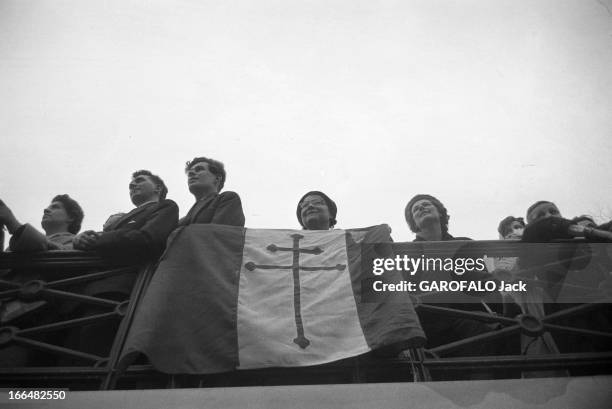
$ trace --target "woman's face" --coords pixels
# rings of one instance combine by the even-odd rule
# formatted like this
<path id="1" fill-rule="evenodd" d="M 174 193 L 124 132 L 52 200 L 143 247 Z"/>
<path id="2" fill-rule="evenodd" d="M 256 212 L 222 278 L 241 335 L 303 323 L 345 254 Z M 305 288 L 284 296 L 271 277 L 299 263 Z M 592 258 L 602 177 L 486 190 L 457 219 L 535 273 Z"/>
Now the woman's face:
<path id="1" fill-rule="evenodd" d="M 426 199 L 421 199 L 414 203 L 411 209 L 412 215 L 418 228 L 421 230 L 426 223 L 429 218 L 429 222 L 440 222 L 440 215 L 436 207 L 430 200 Z"/>
<path id="2" fill-rule="evenodd" d="M 318 195 L 309 195 L 304 198 L 300 204 L 300 213 L 303 226 L 309 230 L 325 230 L 329 229 L 330 219 L 331 218 L 329 209 L 324 199 Z"/>

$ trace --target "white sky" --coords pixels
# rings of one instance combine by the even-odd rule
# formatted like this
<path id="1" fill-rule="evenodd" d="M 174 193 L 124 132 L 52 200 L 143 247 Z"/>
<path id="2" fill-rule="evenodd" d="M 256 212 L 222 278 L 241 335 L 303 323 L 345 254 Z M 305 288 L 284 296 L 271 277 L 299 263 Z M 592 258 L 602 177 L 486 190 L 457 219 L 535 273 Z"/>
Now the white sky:
<path id="1" fill-rule="evenodd" d="M 612 0 L 456 1 L 331 1 L 123 1 L 4 1 L 0 1 L 0 196 L 14 211 L 19 220 L 39 226 L 42 210 L 56 193 L 70 193 L 85 209 L 84 229 L 99 230 L 109 214 L 132 209 L 127 188 L 132 170 L 147 168 L 163 177 L 183 216 L 193 203 L 183 171 L 184 163 L 197 155 L 223 160 L 229 173 L 225 189 L 241 194 L 248 228 L 299 228 L 294 211 L 298 200 L 307 190 L 322 190 L 337 202 L 339 229 L 389 223 L 397 242 L 414 238 L 403 218 L 404 205 L 417 192 L 436 195 L 451 213 L 450 233 L 480 239 L 495 239 L 497 223 L 506 215 L 524 216 L 527 206 L 540 199 L 555 201 L 566 218 L 585 213 L 612 218 L 612 137 Z"/>

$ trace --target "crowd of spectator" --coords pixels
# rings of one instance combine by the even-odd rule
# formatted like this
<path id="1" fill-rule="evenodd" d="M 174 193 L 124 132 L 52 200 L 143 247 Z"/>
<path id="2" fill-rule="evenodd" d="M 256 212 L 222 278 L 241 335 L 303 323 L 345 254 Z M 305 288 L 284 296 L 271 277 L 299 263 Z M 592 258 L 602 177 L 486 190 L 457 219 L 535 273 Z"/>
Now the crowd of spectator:
<path id="1" fill-rule="evenodd" d="M 227 173 L 222 162 L 204 157 L 197 157 L 186 163 L 185 173 L 189 190 L 194 195 L 195 203 L 180 221 L 178 205 L 166 197 L 168 190 L 161 178 L 147 170 L 133 172 L 129 186 L 130 198 L 135 207 L 127 212 L 111 215 L 99 231 L 90 230 L 79 232 L 84 214 L 78 203 L 67 194 L 56 195 L 44 211 L 41 223 L 44 234 L 27 223 L 20 223 L 11 209 L 0 199 L 0 227 L 5 226 L 11 236 L 7 251 L 28 252 L 55 250 L 73 250 L 94 251 L 103 256 L 133 262 L 150 262 L 156 260 L 164 251 L 168 237 L 176 229 L 192 224 L 219 224 L 235 226 L 245 226 L 245 218 L 239 194 L 223 190 Z M 608 241 L 611 222 L 598 227 L 591 216 L 581 215 L 571 220 L 563 219 L 559 208 L 551 201 L 538 201 L 527 208 L 525 219 L 509 215 L 501 220 L 497 229 L 501 240 L 520 240 L 526 231 L 543 219 L 552 218 L 566 221 L 566 225 L 577 226 L 568 233 L 564 230 L 560 238 L 580 236 Z M 418 194 L 410 199 L 405 208 L 405 219 L 417 242 L 471 240 L 466 237 L 454 237 L 449 231 L 449 212 L 440 200 L 430 194 Z M 296 215 L 300 226 L 306 230 L 328 230 L 334 228 L 338 212 L 335 202 L 325 193 L 318 191 L 309 191 L 298 200 Z M 451 342 L 459 338 L 490 331 L 496 326 L 464 318 L 445 320 L 424 313 L 419 315 L 431 346 Z M 83 289 L 84 294 L 121 301 L 128 298 L 136 276 L 127 274 L 93 281 Z M 72 335 L 74 347 L 93 353 L 102 354 L 109 343 L 109 336 L 114 330 L 105 324 L 85 326 Z M 542 315 L 541 307 L 527 307 L 524 294 L 514 298 L 526 314 Z M 517 264 L 514 260 L 502 260 L 502 268 L 510 270 Z M 81 315 L 95 314 L 95 311 L 80 311 Z M 483 310 L 491 312 L 484 302 Z M 98 340 L 85 344 L 82 340 Z M 484 345 L 480 353 L 487 353 Z"/>

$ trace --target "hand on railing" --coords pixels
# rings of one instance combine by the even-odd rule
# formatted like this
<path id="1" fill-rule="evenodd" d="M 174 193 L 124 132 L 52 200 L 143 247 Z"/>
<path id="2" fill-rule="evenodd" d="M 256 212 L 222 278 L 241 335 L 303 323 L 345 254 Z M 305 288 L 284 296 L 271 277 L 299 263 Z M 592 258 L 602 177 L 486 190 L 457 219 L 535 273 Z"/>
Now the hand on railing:
<path id="1" fill-rule="evenodd" d="M 99 233 L 92 230 L 88 230 L 78 234 L 73 240 L 73 245 L 74 249 L 81 250 L 92 250 L 99 237 Z"/>

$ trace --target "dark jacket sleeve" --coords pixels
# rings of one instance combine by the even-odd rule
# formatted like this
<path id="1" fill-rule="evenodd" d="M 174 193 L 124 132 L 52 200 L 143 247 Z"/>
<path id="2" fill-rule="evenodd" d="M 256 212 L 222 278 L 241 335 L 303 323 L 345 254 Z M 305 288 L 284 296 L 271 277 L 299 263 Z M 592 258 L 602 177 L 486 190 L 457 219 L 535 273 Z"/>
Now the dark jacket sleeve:
<path id="1" fill-rule="evenodd" d="M 237 193 L 229 191 L 219 194 L 218 203 L 212 219 L 210 223 L 237 226 L 245 226 L 245 218 L 242 207 L 240 198 Z"/>
<path id="2" fill-rule="evenodd" d="M 9 243 L 10 250 L 16 252 L 33 252 L 53 250 L 73 250 L 72 241 L 75 235 L 67 232 L 53 240 L 49 240 L 44 234 L 40 232 L 29 224 L 24 224 L 18 228 L 16 232 L 12 236 Z"/>
<path id="3" fill-rule="evenodd" d="M 167 237 L 176 228 L 178 220 L 178 206 L 172 200 L 163 200 L 151 211 L 142 216 L 134 223 L 111 231 L 103 232 L 98 239 L 95 246 L 95 250 L 101 254 L 107 256 L 115 256 L 126 257 L 130 259 L 149 259 L 157 257 L 164 251 Z"/>

